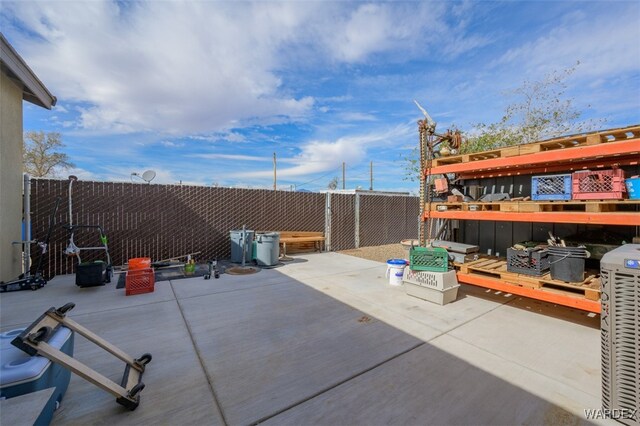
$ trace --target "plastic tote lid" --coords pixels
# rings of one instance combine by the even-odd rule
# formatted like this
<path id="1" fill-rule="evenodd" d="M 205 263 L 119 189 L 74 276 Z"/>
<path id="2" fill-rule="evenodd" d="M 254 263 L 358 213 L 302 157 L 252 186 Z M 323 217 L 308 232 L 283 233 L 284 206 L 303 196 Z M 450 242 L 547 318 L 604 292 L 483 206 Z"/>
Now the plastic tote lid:
<path id="1" fill-rule="evenodd" d="M 398 266 L 407 264 L 406 260 L 402 259 L 390 259 L 386 261 L 388 265 L 396 265 Z"/>
<path id="2" fill-rule="evenodd" d="M 23 382 L 29 382 L 35 380 L 43 374 L 51 362 L 46 358 L 39 355 L 31 356 L 11 344 L 11 341 L 21 333 L 25 329 L 16 329 L 0 334 L 0 358 L 1 362 L 0 369 L 0 388 L 16 385 Z M 72 334 L 71 330 L 65 327 L 60 327 L 56 333 L 48 342 L 54 348 L 61 349 L 64 344 Z"/>

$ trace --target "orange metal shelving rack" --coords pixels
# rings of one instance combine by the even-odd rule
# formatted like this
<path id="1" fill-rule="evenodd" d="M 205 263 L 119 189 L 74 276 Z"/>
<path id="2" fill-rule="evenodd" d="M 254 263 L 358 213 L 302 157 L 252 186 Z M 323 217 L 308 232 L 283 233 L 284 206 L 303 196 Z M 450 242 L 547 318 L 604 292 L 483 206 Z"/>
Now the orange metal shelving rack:
<path id="1" fill-rule="evenodd" d="M 551 212 L 512 212 L 490 211 L 465 211 L 450 210 L 446 211 L 431 211 L 431 218 L 439 218 L 465 220 L 477 220 L 500 221 L 523 222 L 556 223 L 570 223 L 600 225 L 617 225 L 640 226 L 640 212 L 579 212 L 573 211 Z"/>
<path id="2" fill-rule="evenodd" d="M 482 159 L 482 152 L 468 156 L 459 156 L 442 159 L 431 169 L 431 175 L 453 173 L 464 179 L 484 178 L 565 171 L 569 172 L 585 169 L 609 168 L 615 165 L 619 166 L 640 165 L 640 126 L 630 127 L 581 135 L 575 138 L 564 138 L 516 147 L 505 148 L 506 156 L 498 150 L 487 153 L 497 157 Z M 640 226 L 640 212 L 628 211 L 610 211 L 600 212 L 578 211 L 513 212 L 507 211 L 477 211 L 447 210 L 430 212 L 431 218 L 466 220 L 588 224 Z M 598 313 L 600 312 L 600 302 L 566 294 L 517 286 L 496 278 L 458 272 L 458 281 L 465 283 Z M 575 146 L 552 149 L 554 144 L 578 140 Z"/>

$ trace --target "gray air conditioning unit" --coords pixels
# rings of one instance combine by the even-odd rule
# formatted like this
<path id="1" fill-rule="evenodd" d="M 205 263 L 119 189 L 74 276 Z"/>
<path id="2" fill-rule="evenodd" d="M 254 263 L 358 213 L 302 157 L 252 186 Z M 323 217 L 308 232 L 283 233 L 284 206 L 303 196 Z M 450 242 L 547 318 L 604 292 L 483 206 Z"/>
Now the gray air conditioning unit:
<path id="1" fill-rule="evenodd" d="M 602 350 L 602 388 L 603 410 L 615 414 L 614 418 L 627 425 L 640 425 L 640 353 L 640 244 L 627 244 L 605 254 L 601 260 L 602 305 L 601 322 Z"/>

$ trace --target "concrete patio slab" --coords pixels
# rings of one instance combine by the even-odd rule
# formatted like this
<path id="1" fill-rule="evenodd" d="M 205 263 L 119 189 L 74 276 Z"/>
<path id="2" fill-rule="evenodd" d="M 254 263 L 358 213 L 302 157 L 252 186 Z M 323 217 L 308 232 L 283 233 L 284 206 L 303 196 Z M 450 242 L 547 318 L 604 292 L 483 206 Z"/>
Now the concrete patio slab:
<path id="1" fill-rule="evenodd" d="M 295 259 L 303 258 L 308 262 L 294 262 L 288 263 L 286 268 L 279 270 L 284 274 L 296 279 L 305 279 L 319 277 L 329 277 L 335 275 L 358 271 L 362 271 L 369 268 L 376 269 L 380 268 L 381 263 L 369 260 L 341 254 L 332 252 L 326 253 L 314 253 L 296 257 Z"/>
<path id="2" fill-rule="evenodd" d="M 115 399 L 97 387 L 73 374 L 63 407 L 54 419 L 56 424 L 89 424 L 98 421 L 103 424 L 224 424 L 218 411 L 206 377 L 196 354 L 188 332 L 175 301 L 170 301 L 103 312 L 98 315 L 86 314 L 73 317 L 80 323 L 108 341 L 117 342 L 118 347 L 133 356 L 139 356 L 148 351 L 154 356 L 143 377 L 146 387 L 142 393 L 140 406 L 132 413 L 115 403 Z M 78 339 L 76 345 L 76 358 L 118 382 L 124 370 L 124 364 L 98 347 L 82 339 Z"/>
<path id="3" fill-rule="evenodd" d="M 285 282 L 291 282 L 293 279 L 279 272 L 280 267 L 273 269 L 262 269 L 257 274 L 241 275 L 221 274 L 219 279 L 212 278 L 205 281 L 203 277 L 187 278 L 176 280 L 172 280 L 173 287 L 176 295 L 180 299 L 210 294 L 249 289 Z"/>
<path id="4" fill-rule="evenodd" d="M 513 361 L 556 380 L 584 391 L 595 397 L 601 397 L 601 374 L 600 361 L 601 357 L 599 316 L 588 316 L 589 313 L 566 309 L 559 310 L 549 304 L 529 299 L 519 299 L 505 307 L 494 310 L 479 318 L 452 331 L 450 335 L 507 360 Z M 562 313 L 561 318 L 556 318 L 558 312 Z"/>
<path id="5" fill-rule="evenodd" d="M 407 296 L 402 288 L 389 286 L 384 276 L 385 264 L 334 253 L 299 255 L 293 263 L 247 276 L 222 275 L 219 280 L 196 278 L 158 282 L 153 293 L 127 297 L 113 285 L 81 290 L 74 285 L 74 276 L 55 277 L 43 290 L 0 294 L 0 331 L 27 325 L 48 308 L 72 301 L 78 306 L 69 314 L 83 325 L 135 357 L 149 351 L 154 357 L 144 376 L 145 387 L 139 409 L 130 413 L 117 404 L 112 396 L 74 375 L 61 408 L 54 415 L 53 424 L 246 424 L 263 420 L 279 424 L 399 424 L 577 424 L 585 422 L 583 408 L 600 408 L 599 318 L 571 309 L 462 285 L 457 302 L 441 306 Z M 75 349 L 76 357 L 118 383 L 125 365 L 97 347 L 78 337 Z"/>
<path id="6" fill-rule="evenodd" d="M 442 336 L 355 378 L 321 395 L 269 419 L 265 424 L 282 425 L 319 424 L 454 424 L 458 425 L 564 424 L 583 424 L 582 409 L 585 403 L 598 407 L 598 399 L 514 363 L 509 362 L 470 345 L 447 336 Z"/>
<path id="7" fill-rule="evenodd" d="M 73 316 L 88 313 L 94 314 L 98 312 L 172 300 L 174 296 L 169 282 L 162 282 L 155 286 L 155 292 L 125 297 L 125 289 L 116 289 L 117 276 L 113 278 L 111 283 L 96 287 L 80 288 L 75 285 L 75 275 L 65 275 L 55 277 L 42 288 L 35 291 L 21 291 L 2 294 L 2 305 L 4 309 L 0 310 L 0 323 L 2 328 L 12 327 L 18 325 L 29 324 L 47 309 L 53 306 L 58 307 L 73 301 L 77 307 L 69 314 Z"/>
<path id="8" fill-rule="evenodd" d="M 246 292 L 231 292 L 181 300 L 180 303 L 207 370 L 214 379 L 213 384 L 226 417 L 231 424 L 248 424 L 270 416 L 302 400 L 315 395 L 420 344 L 419 340 L 299 283 L 283 283 Z"/>
<path id="9" fill-rule="evenodd" d="M 354 292 L 350 292 L 348 288 L 340 285 L 331 285 L 335 282 L 333 280 L 329 285 L 326 280 L 319 278 L 305 279 L 304 284 L 313 288 L 340 302 L 364 313 L 423 341 L 428 341 L 441 334 L 442 332 L 428 325 L 418 321 L 410 314 L 399 314 L 395 311 L 391 309 L 389 304 L 385 303 L 385 299 L 374 301 L 372 302 L 362 298 Z M 393 292 L 402 291 L 402 289 L 393 287 L 388 287 L 388 292 Z M 420 301 L 416 299 L 419 303 L 427 303 L 429 302 Z"/>
<path id="10" fill-rule="evenodd" d="M 333 277 L 323 278 L 303 279 L 306 284 L 359 309 L 366 310 L 367 303 L 379 307 L 398 315 L 406 316 L 427 326 L 442 332 L 448 331 L 513 300 L 513 296 L 502 294 L 486 293 L 484 289 L 468 286 L 462 286 L 459 291 L 458 299 L 445 307 L 416 298 L 407 296 L 402 286 L 390 286 L 384 275 L 385 267 L 363 269 L 361 273 L 350 272 Z"/>

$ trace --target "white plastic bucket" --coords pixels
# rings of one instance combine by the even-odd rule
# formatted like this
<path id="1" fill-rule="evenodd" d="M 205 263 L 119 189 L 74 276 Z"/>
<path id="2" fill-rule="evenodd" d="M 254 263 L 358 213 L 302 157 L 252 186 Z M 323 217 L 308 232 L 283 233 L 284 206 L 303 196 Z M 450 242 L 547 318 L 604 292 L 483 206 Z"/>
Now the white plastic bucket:
<path id="1" fill-rule="evenodd" d="M 385 276 L 388 277 L 390 285 L 397 286 L 401 285 L 403 281 L 403 276 L 406 265 L 406 261 L 403 259 L 389 259 L 387 262 L 387 268 Z"/>

